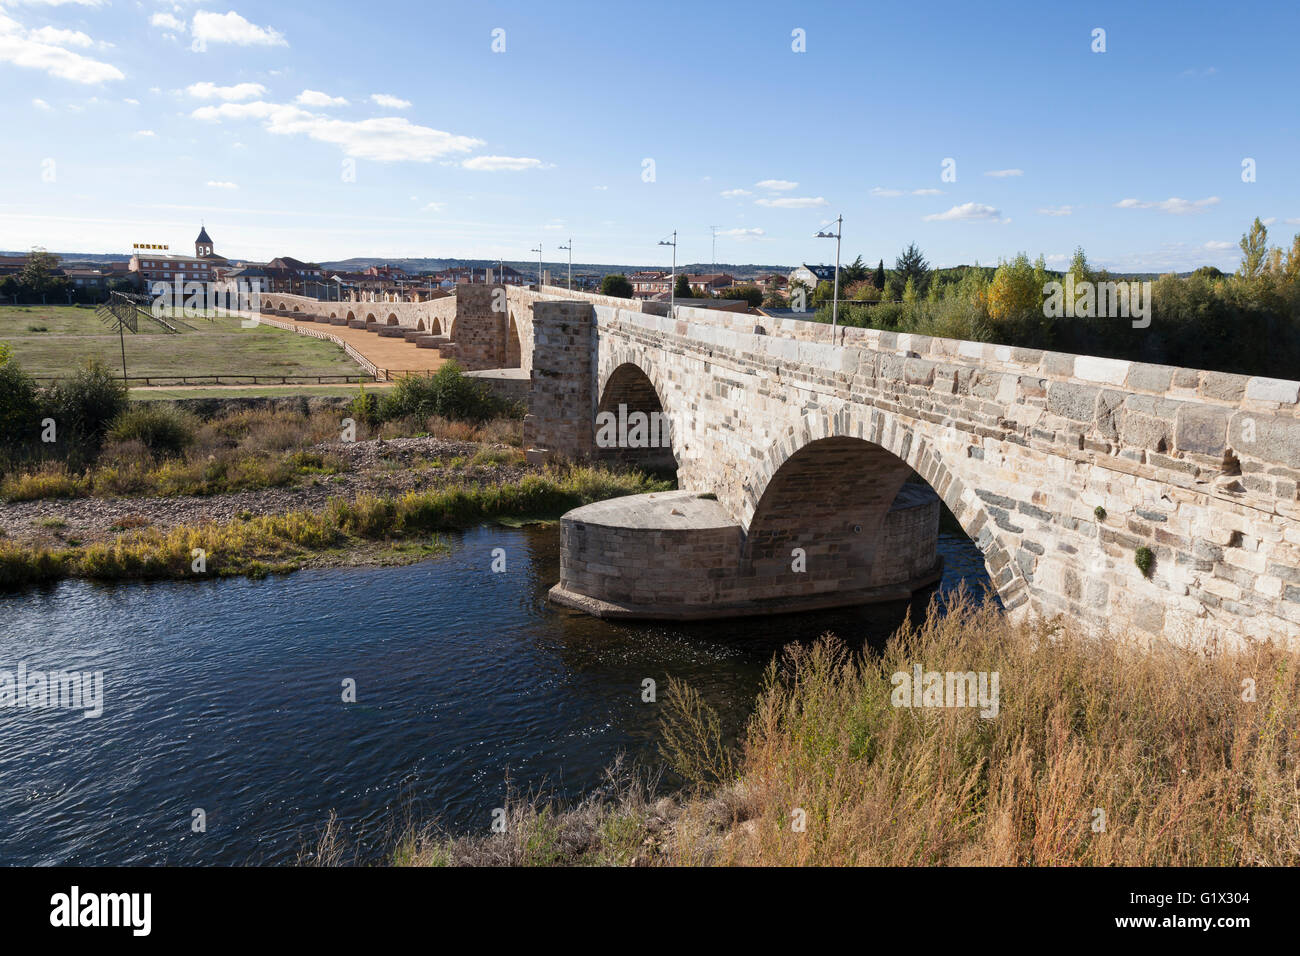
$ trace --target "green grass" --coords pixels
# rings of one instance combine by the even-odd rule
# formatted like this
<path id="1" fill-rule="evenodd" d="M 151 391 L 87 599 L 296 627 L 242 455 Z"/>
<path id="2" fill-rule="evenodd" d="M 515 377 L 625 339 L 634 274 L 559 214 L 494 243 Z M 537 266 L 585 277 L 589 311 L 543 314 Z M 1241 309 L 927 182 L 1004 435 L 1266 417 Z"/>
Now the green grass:
<path id="1" fill-rule="evenodd" d="M 167 335 L 143 320 L 138 334 L 127 334 L 124 341 L 129 376 L 236 375 L 361 375 L 364 371 L 336 344 L 262 324 L 254 328 L 242 328 L 237 317 L 186 320 L 197 330 Z M 118 334 L 110 333 L 90 308 L 59 306 L 0 307 L 0 340 L 12 346 L 14 357 L 29 374 L 38 377 L 67 375 L 91 359 L 98 359 L 110 368 L 120 371 L 122 359 Z M 28 326 L 45 326 L 49 331 L 30 332 Z"/>

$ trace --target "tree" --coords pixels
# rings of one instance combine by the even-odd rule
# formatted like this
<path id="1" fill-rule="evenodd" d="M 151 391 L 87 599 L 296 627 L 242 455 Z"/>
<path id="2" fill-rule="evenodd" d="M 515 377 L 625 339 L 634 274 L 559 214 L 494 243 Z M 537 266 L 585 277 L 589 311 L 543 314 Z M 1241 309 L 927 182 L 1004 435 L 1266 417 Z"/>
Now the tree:
<path id="1" fill-rule="evenodd" d="M 688 299 L 696 297 L 690 285 L 686 274 L 682 273 L 677 276 L 673 294 L 674 298 L 683 299 Z"/>
<path id="2" fill-rule="evenodd" d="M 1267 252 L 1267 229 L 1257 216 L 1248 233 L 1244 233 L 1239 244 L 1243 254 L 1242 262 L 1237 274 L 1241 277 L 1248 280 L 1257 278 L 1262 272 Z"/>
<path id="3" fill-rule="evenodd" d="M 1300 233 L 1294 237 L 1292 246 L 1287 255 L 1286 261 L 1283 272 L 1285 278 L 1289 281 L 1294 282 L 1300 279 Z"/>
<path id="4" fill-rule="evenodd" d="M 52 273 L 59 261 L 58 257 L 42 249 L 37 248 L 32 250 L 25 265 L 20 274 L 20 282 L 29 295 L 39 295 L 50 290 L 54 284 Z"/>
<path id="5" fill-rule="evenodd" d="M 633 288 L 631 283 L 624 274 L 607 274 L 602 279 L 600 287 L 601 294 L 608 296 L 622 298 L 633 298 Z"/>
<path id="6" fill-rule="evenodd" d="M 990 318 L 999 321 L 1023 317 L 1041 308 L 1043 299 L 1043 286 L 1039 283 L 1026 254 L 1020 253 L 1011 261 L 1000 264 L 987 291 L 987 307 Z"/>
<path id="7" fill-rule="evenodd" d="M 1073 274 L 1074 282 L 1092 281 L 1094 277 L 1093 271 L 1086 258 L 1085 252 L 1082 247 L 1076 247 L 1073 256 L 1070 267 L 1068 271 Z"/>
<path id="8" fill-rule="evenodd" d="M 759 307 L 763 301 L 763 291 L 755 284 L 744 284 L 729 288 L 721 293 L 722 299 L 744 299 L 750 307 Z"/>
<path id="9" fill-rule="evenodd" d="M 868 268 L 863 262 L 862 256 L 859 254 L 853 262 L 843 267 L 841 271 L 843 284 L 847 286 L 865 279 L 868 277 Z"/>
<path id="10" fill-rule="evenodd" d="M 922 253 L 913 241 L 902 253 L 895 263 L 894 272 L 897 281 L 897 285 L 905 289 L 908 282 L 912 282 L 915 294 L 919 295 L 924 293 L 927 289 L 930 277 L 930 268 Z"/>
<path id="11" fill-rule="evenodd" d="M 874 283 L 877 289 L 884 290 L 886 281 L 883 263 L 883 258 L 878 263 L 875 272 Z"/>

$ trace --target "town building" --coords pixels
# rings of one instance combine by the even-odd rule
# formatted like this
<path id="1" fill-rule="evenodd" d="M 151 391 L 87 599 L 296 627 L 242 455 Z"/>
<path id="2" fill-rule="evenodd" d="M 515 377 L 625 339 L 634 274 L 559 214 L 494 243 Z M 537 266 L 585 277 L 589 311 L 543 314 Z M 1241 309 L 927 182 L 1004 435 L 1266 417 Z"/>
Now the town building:
<path id="1" fill-rule="evenodd" d="M 145 286 L 158 281 L 173 282 L 213 282 L 221 279 L 230 262 L 226 258 L 215 253 L 213 243 L 203 225 L 195 242 L 195 256 L 176 256 L 164 251 L 138 246 L 129 262 L 128 269 Z"/>

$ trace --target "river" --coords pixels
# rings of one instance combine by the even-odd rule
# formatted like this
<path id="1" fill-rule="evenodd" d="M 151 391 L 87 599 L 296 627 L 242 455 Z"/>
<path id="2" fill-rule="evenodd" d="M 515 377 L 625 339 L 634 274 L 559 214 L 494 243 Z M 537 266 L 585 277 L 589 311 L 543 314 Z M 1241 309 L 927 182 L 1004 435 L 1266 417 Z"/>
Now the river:
<path id="1" fill-rule="evenodd" d="M 640 700 L 643 679 L 685 678 L 719 712 L 729 733 L 738 735 L 756 697 L 765 666 L 782 645 L 833 631 L 846 640 L 881 642 L 903 618 L 907 602 L 846 611 L 693 624 L 607 623 L 547 604 L 545 590 L 559 578 L 558 527 L 491 528 L 448 536 L 450 554 L 410 566 L 304 571 L 281 577 L 103 586 L 80 580 L 0 598 L 0 669 L 103 671 L 104 712 L 96 718 L 68 709 L 0 708 L 0 864 L 278 864 L 295 862 L 335 811 L 350 847 L 361 861 L 379 862 L 405 824 L 435 821 L 452 832 L 485 832 L 508 787 L 572 800 L 602 784 L 602 772 L 620 753 L 648 767 L 656 763 L 657 706 Z M 944 533 L 939 544 L 947 565 L 941 588 L 987 582 L 981 556 L 968 539 Z M 506 572 L 490 571 L 494 548 L 506 549 Z M 355 681 L 355 703 L 344 702 L 344 681 Z M 202 811 L 206 831 L 194 833 L 195 811 Z"/>

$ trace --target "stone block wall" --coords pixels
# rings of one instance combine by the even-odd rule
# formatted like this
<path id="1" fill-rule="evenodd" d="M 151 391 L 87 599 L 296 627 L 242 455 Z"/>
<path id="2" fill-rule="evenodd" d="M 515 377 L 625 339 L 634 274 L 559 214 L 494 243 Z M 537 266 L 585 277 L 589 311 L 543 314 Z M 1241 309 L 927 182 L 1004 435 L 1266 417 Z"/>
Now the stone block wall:
<path id="1" fill-rule="evenodd" d="M 524 421 L 524 446 L 530 461 L 542 461 L 554 455 L 575 459 L 589 458 L 593 455 L 594 372 L 596 355 L 594 314 L 591 306 L 580 302 L 556 301 L 536 301 L 532 310 L 534 354 L 529 399 L 529 412 Z"/>

